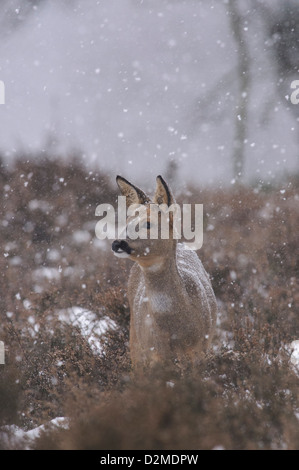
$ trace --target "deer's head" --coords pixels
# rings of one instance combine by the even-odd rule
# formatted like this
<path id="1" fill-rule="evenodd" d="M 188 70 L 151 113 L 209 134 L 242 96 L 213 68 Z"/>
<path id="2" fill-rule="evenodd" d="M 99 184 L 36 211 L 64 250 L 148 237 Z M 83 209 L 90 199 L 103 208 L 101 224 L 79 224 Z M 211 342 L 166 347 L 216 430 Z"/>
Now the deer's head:
<path id="1" fill-rule="evenodd" d="M 117 176 L 116 180 L 122 194 L 126 199 L 127 216 L 126 221 L 126 227 L 122 237 L 112 243 L 112 249 L 117 257 L 128 257 L 142 266 L 148 266 L 155 265 L 164 258 L 169 256 L 170 252 L 174 250 L 176 245 L 176 240 L 173 236 L 174 227 L 173 224 L 173 211 L 168 209 L 176 203 L 172 193 L 164 179 L 159 175 L 156 179 L 156 190 L 152 200 L 140 189 L 121 176 Z"/>

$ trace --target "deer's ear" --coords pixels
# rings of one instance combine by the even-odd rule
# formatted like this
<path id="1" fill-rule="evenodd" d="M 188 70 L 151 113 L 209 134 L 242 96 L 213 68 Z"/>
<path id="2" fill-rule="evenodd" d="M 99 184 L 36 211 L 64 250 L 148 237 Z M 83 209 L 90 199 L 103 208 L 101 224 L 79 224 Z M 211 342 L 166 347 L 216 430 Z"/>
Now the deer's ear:
<path id="1" fill-rule="evenodd" d="M 161 176 L 159 174 L 156 179 L 156 190 L 154 198 L 154 203 L 159 204 L 157 205 L 165 204 L 169 206 L 174 203 L 175 203 L 175 200 L 170 189 L 167 184 Z"/>
<path id="2" fill-rule="evenodd" d="M 142 204 L 149 203 L 150 199 L 142 190 L 135 186 L 127 180 L 119 175 L 116 177 L 116 181 L 120 190 L 122 194 L 122 195 L 126 197 L 126 203 L 127 207 L 133 204 Z"/>

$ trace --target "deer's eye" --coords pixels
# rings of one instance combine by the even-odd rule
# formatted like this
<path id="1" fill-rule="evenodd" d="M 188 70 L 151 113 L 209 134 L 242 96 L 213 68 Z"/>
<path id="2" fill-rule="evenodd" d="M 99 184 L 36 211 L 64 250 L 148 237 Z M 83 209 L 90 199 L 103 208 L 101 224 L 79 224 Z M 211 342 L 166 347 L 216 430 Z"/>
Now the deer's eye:
<path id="1" fill-rule="evenodd" d="M 148 220 L 144 225 L 145 228 L 149 230 L 151 228 L 151 224 Z"/>

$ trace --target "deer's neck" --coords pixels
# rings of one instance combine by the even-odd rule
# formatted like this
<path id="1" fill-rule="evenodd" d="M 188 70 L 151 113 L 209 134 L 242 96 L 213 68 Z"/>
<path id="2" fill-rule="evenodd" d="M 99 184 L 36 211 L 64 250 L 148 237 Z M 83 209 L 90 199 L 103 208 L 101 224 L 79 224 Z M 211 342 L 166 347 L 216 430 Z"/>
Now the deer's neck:
<path id="1" fill-rule="evenodd" d="M 171 258 L 162 258 L 156 260 L 155 262 L 148 266 L 143 266 L 142 269 L 145 281 L 146 287 L 151 291 L 160 291 L 164 292 L 169 289 L 173 290 L 179 281 L 178 271 L 177 270 L 176 257 L 175 252 Z"/>
<path id="2" fill-rule="evenodd" d="M 162 322 L 169 320 L 169 315 L 172 316 L 178 306 L 182 301 L 182 296 L 185 297 L 184 290 L 181 279 L 178 273 L 176 259 L 175 255 L 171 258 L 161 259 L 156 263 L 142 269 L 144 278 L 145 288 L 145 295 L 147 299 L 149 308 L 149 314 L 153 314 Z"/>

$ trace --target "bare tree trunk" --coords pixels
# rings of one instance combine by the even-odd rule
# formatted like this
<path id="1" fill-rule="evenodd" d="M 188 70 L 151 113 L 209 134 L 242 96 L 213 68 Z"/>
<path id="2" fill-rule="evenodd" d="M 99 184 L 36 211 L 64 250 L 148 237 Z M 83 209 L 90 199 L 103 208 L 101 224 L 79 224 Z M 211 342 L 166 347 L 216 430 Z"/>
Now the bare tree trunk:
<path id="1" fill-rule="evenodd" d="M 247 135 L 248 101 L 250 78 L 249 72 L 250 62 L 249 52 L 246 40 L 246 32 L 245 34 L 243 19 L 239 11 L 237 4 L 237 0 L 229 0 L 227 8 L 230 20 L 231 28 L 237 47 L 237 70 L 239 86 L 236 108 L 235 109 L 235 135 L 233 145 L 233 153 L 232 157 L 233 167 L 233 174 L 234 178 L 238 183 L 242 180 L 244 172 L 245 156 L 245 142 Z"/>

